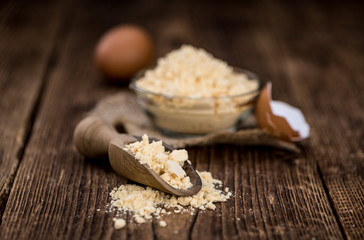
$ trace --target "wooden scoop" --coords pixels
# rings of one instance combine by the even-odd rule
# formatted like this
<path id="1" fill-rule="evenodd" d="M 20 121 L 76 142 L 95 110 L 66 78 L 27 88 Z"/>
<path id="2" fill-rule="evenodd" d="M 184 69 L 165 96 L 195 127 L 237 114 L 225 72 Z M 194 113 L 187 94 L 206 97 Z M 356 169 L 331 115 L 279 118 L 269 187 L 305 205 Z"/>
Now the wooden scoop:
<path id="1" fill-rule="evenodd" d="M 162 191 L 179 196 L 188 196 L 196 194 L 201 189 L 202 183 L 200 177 L 189 163 L 186 160 L 183 168 L 192 183 L 192 187 L 185 189 L 174 188 L 163 180 L 159 175 L 146 164 L 142 164 L 137 160 L 132 152 L 125 147 L 126 144 L 141 140 L 141 137 L 137 137 L 124 134 L 119 134 L 113 126 L 100 117 L 96 116 L 89 116 L 81 121 L 76 127 L 74 134 L 74 142 L 79 152 L 86 157 L 91 158 L 97 158 L 109 155 L 109 160 L 112 167 L 117 174 L 142 184 L 153 187 Z M 163 143 L 163 146 L 170 151 L 175 150 L 170 146 Z M 150 141 L 156 141 L 157 139 L 150 138 Z"/>

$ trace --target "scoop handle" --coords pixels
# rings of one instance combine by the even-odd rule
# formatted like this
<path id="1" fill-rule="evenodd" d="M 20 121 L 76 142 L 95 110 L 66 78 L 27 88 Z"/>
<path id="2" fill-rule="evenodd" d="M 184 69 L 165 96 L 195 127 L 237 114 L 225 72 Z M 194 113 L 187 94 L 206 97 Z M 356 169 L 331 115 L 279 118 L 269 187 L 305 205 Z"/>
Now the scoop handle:
<path id="1" fill-rule="evenodd" d="M 108 150 L 109 144 L 113 139 L 118 138 L 122 138 L 122 134 L 119 134 L 113 126 L 100 117 L 96 116 L 88 116 L 79 123 L 76 127 L 74 133 L 74 142 L 78 151 L 86 157 L 91 158 L 96 158 L 103 157 L 108 155 Z"/>

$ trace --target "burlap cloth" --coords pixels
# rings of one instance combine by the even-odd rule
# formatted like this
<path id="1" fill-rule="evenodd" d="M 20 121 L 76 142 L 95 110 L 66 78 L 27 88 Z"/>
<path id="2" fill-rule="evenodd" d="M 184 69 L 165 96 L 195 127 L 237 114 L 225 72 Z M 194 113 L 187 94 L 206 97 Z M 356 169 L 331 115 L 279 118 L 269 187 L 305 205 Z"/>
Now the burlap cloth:
<path id="1" fill-rule="evenodd" d="M 293 152 L 300 152 L 300 149 L 294 144 L 280 140 L 271 136 L 265 131 L 256 127 L 254 116 L 250 116 L 244 123 L 239 123 L 236 128 L 236 131 L 224 131 L 212 133 L 206 135 L 189 137 L 182 137 L 167 135 L 155 127 L 145 113 L 140 107 L 137 102 L 136 96 L 130 91 L 125 90 L 115 94 L 104 98 L 100 100 L 94 109 L 89 112 L 89 115 L 96 115 L 101 117 L 118 129 L 124 129 L 129 134 L 137 136 L 140 136 L 146 133 L 149 136 L 160 139 L 172 146 L 176 148 L 182 148 L 189 146 L 218 144 L 251 145 L 258 145 L 269 146 Z"/>

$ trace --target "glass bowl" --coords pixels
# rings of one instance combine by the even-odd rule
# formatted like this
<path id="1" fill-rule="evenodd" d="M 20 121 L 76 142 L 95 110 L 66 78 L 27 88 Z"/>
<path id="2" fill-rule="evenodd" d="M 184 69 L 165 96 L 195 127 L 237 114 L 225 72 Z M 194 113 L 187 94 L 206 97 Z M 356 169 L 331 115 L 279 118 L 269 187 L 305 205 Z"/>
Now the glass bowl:
<path id="1" fill-rule="evenodd" d="M 234 72 L 244 73 L 247 77 L 249 81 L 258 81 L 257 88 L 251 91 L 246 92 L 242 94 L 228 96 L 210 97 L 189 97 L 171 96 L 150 91 L 137 86 L 137 82 L 143 75 L 145 71 L 140 72 L 131 82 L 130 87 L 136 93 L 139 104 L 146 112 L 156 127 L 168 133 L 173 133 L 191 135 L 198 135 L 225 130 L 233 130 L 238 120 L 247 117 L 251 111 L 262 86 L 260 79 L 254 73 L 238 68 L 234 68 Z"/>

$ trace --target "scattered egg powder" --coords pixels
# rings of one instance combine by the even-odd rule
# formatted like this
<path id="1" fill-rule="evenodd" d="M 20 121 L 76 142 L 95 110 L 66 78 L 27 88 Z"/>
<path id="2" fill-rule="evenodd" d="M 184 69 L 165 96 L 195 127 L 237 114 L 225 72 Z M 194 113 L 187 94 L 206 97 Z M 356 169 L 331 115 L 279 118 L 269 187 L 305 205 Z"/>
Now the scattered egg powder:
<path id="1" fill-rule="evenodd" d="M 123 219 L 121 219 L 113 218 L 114 224 L 114 228 L 116 229 L 120 229 L 126 226 L 126 221 Z"/>
<path id="2" fill-rule="evenodd" d="M 156 68 L 146 71 L 145 75 L 136 82 L 137 86 L 150 91 L 170 96 L 212 97 L 226 96 L 242 94 L 255 90 L 258 86 L 258 81 L 249 81 L 247 77 L 244 73 L 236 73 L 233 68 L 223 61 L 215 58 L 209 53 L 204 50 L 187 45 L 183 45 L 181 48 L 170 52 L 163 58 L 158 59 Z"/>
<path id="3" fill-rule="evenodd" d="M 157 217 L 161 214 L 171 214 L 170 209 L 172 209 L 174 213 L 178 213 L 191 211 L 192 212 L 196 209 L 206 210 L 207 209 L 216 210 L 215 202 L 224 202 L 232 196 L 232 192 L 225 193 L 224 191 L 217 189 L 215 185 L 221 184 L 221 181 L 213 178 L 210 172 L 198 172 L 202 181 L 202 188 L 196 195 L 184 197 L 180 197 L 162 192 L 153 188 L 140 186 L 133 184 L 122 185 L 118 188 L 113 189 L 110 194 L 111 198 L 111 205 L 119 211 L 128 211 L 134 213 L 133 219 L 138 223 L 143 223 L 154 216 Z"/>
<path id="4" fill-rule="evenodd" d="M 168 224 L 164 221 L 160 221 L 159 224 L 161 227 L 166 227 L 167 225 Z"/>
<path id="5" fill-rule="evenodd" d="M 204 210 L 209 209 L 215 211 L 216 207 L 214 203 L 227 201 L 232 195 L 226 187 L 223 191 L 217 188 L 222 188 L 222 181 L 213 178 L 210 172 L 197 172 L 202 179 L 202 186 L 200 191 L 193 196 L 181 197 L 165 193 L 150 187 L 146 187 L 134 184 L 130 184 L 122 185 L 118 188 L 114 188 L 110 193 L 112 199 L 110 207 L 122 212 L 130 212 L 134 213 L 133 218 L 135 222 L 141 224 L 154 217 L 159 220 L 160 215 L 168 215 L 175 213 L 189 212 L 192 216 L 196 209 Z M 164 147 L 161 141 L 149 143 L 149 137 L 145 134 L 140 141 L 127 145 L 126 148 L 133 152 L 138 160 L 142 163 L 146 163 L 164 179 L 173 186 L 181 188 L 186 188 L 192 185 L 189 178 L 182 168 L 185 161 L 189 161 L 187 152 L 185 149 L 166 152 Z M 126 224 L 125 220 L 114 218 L 114 227 L 117 229 L 123 228 Z M 168 226 L 164 220 L 158 223 L 163 227 Z M 168 163 L 173 161 L 173 164 Z"/>
<path id="6" fill-rule="evenodd" d="M 125 147 L 135 154 L 135 158 L 139 160 L 140 163 L 144 164 L 148 164 L 152 170 L 159 174 L 162 179 L 170 185 L 176 188 L 182 189 L 186 189 L 192 186 L 190 179 L 182 168 L 184 164 L 188 159 L 188 154 L 186 150 L 174 150 L 171 152 L 165 151 L 165 147 L 163 146 L 162 141 L 154 141 L 151 143 L 149 143 L 149 137 L 145 134 L 143 134 L 142 141 L 138 141 L 125 146 Z"/>

